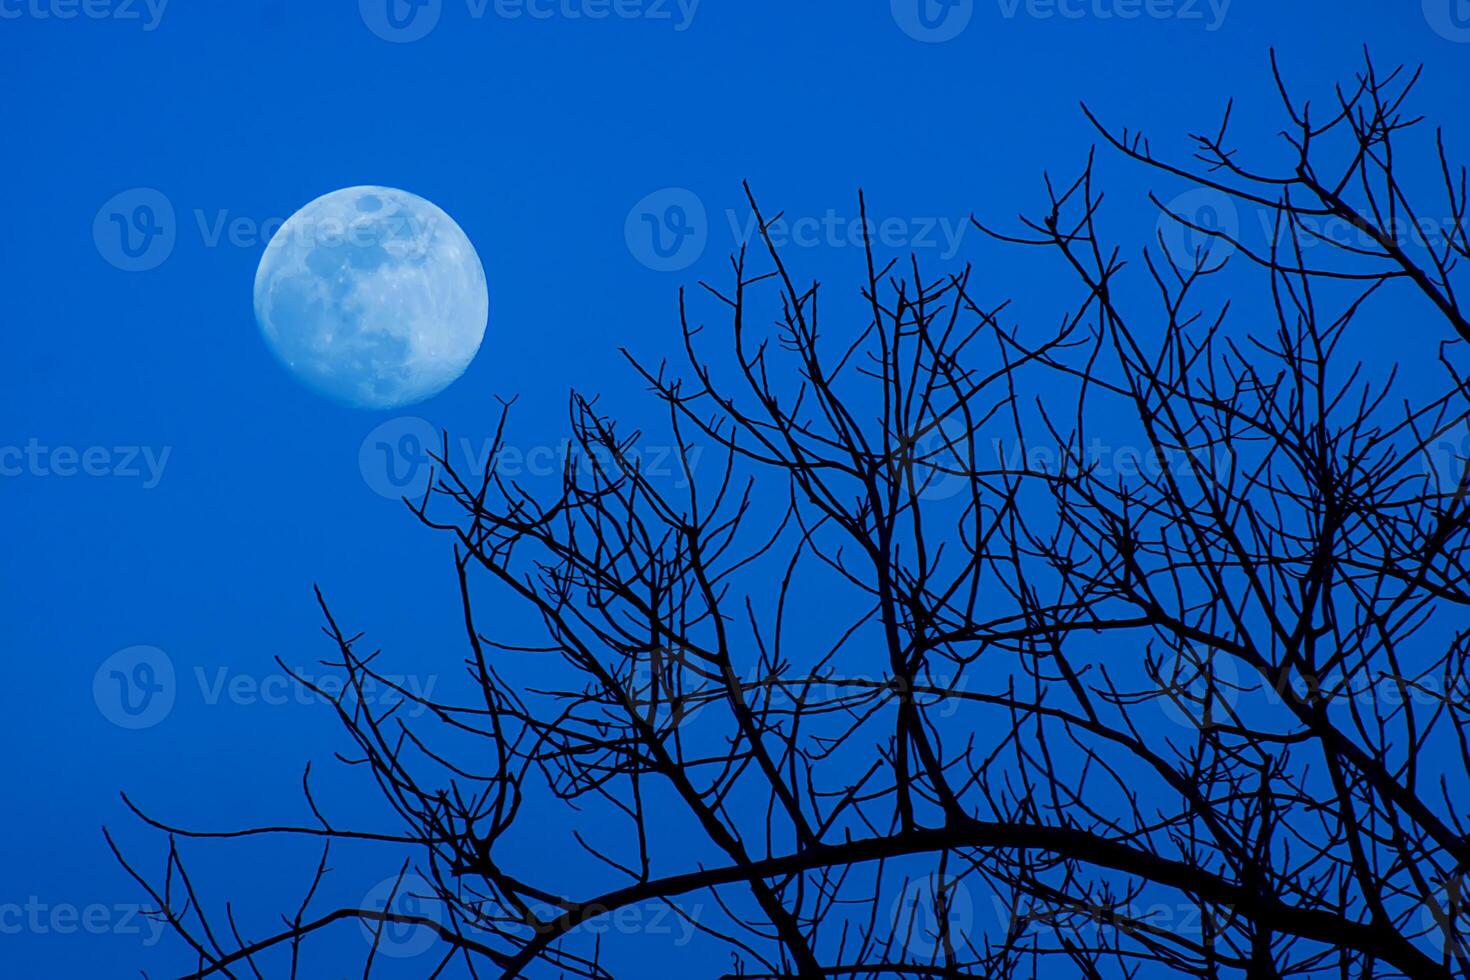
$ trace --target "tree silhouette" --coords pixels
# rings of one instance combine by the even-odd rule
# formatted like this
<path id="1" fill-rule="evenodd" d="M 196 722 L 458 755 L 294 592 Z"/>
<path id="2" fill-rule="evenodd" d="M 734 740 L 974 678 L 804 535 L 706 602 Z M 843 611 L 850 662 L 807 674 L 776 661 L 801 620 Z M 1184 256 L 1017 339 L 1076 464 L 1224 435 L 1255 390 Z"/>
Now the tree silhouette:
<path id="1" fill-rule="evenodd" d="M 1415 77 L 1367 63 L 1321 113 L 1283 94 L 1285 165 L 1256 172 L 1231 147 L 1227 116 L 1182 166 L 1156 156 L 1145 139 L 1091 118 L 1109 145 L 1222 208 L 1267 216 L 1265 238 L 1167 203 L 1159 239 L 1130 264 L 1102 238 L 1093 159 L 1015 231 L 979 224 L 1001 246 L 1044 250 L 1078 298 L 1051 327 L 1017 326 L 969 266 L 934 275 L 867 252 L 860 304 L 830 312 L 771 242 L 733 257 L 729 285 L 706 287 L 698 316 L 681 295 L 683 367 L 629 360 L 661 403 L 678 457 L 701 464 L 679 488 L 637 464 L 637 440 L 584 397 L 570 402 L 574 453 L 553 495 L 538 493 L 496 472 L 459 472 L 445 442 L 430 491 L 409 505 L 423 524 L 450 538 L 463 606 L 470 701 L 421 701 L 417 720 L 361 696 L 392 681 L 321 603 L 346 691 L 332 700 L 355 752 L 397 820 L 394 833 L 347 828 L 322 812 L 306 783 L 312 819 L 296 826 L 202 833 L 142 817 L 172 835 L 162 881 L 133 873 L 199 960 L 193 976 L 296 975 L 300 947 L 337 921 L 361 920 L 373 935 L 363 974 L 381 965 L 390 927 L 413 926 L 427 936 L 424 975 L 611 977 L 614 946 L 592 927 L 631 909 L 659 909 L 728 954 L 728 977 L 1288 976 L 1439 977 L 1470 974 L 1461 881 L 1469 865 L 1466 470 L 1460 449 L 1470 392 L 1457 366 L 1470 326 L 1453 286 L 1457 263 L 1468 256 L 1465 173 L 1445 153 L 1401 148 L 1425 127 L 1403 107 Z M 254 939 L 201 904 L 180 852 L 180 838 L 306 835 L 334 847 L 372 844 L 396 853 L 386 902 L 323 907 L 327 850 L 298 909 Z M 1386 366 L 1346 354 L 1372 308 L 1422 347 L 1443 341 L 1405 401 Z M 516 842 L 553 812 L 584 872 L 551 874 Z M 536 636 L 497 636 L 478 596 L 486 589 L 534 615 Z M 1409 160 L 1432 165 L 1435 201 L 1415 198 Z M 410 892 L 435 914 L 403 910 Z"/>

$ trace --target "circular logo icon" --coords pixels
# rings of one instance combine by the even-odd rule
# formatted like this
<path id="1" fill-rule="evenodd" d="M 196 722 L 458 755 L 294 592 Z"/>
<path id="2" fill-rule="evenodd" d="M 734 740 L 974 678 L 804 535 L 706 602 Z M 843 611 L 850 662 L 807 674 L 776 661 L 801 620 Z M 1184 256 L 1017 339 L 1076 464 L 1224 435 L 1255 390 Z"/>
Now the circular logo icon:
<path id="1" fill-rule="evenodd" d="M 707 244 L 709 231 L 706 211 L 702 200 L 690 190 L 679 188 L 666 188 L 645 196 L 630 210 L 625 223 L 625 239 L 630 252 L 640 263 L 655 271 L 670 272 L 686 269 L 701 257 Z"/>
<path id="2" fill-rule="evenodd" d="M 360 446 L 358 459 L 360 471 L 370 489 L 387 499 L 420 498 L 426 492 L 437 467 L 430 455 L 442 447 L 440 433 L 433 425 L 419 417 L 405 416 L 388 420 L 369 432 Z"/>
<path id="3" fill-rule="evenodd" d="M 972 19 L 974 11 L 974 0 L 891 0 L 892 16 L 900 28 L 911 37 L 924 43 L 940 43 L 954 39 L 966 29 Z"/>
<path id="4" fill-rule="evenodd" d="M 1426 904 L 1420 909 L 1420 922 L 1423 938 L 1438 954 L 1448 952 L 1456 959 L 1470 957 L 1470 893 L 1465 876 L 1459 873 L 1451 873 L 1437 882 L 1442 890 L 1434 900 L 1438 909 Z"/>
<path id="5" fill-rule="evenodd" d="M 963 423 L 947 417 L 920 435 L 911 445 L 913 478 L 918 499 L 925 501 L 939 501 L 951 499 L 971 486 L 971 475 L 977 468 L 978 460 L 971 458 L 971 443 Z"/>
<path id="6" fill-rule="evenodd" d="M 137 730 L 153 727 L 165 719 L 171 711 L 176 698 L 176 684 L 174 667 L 169 657 L 160 648 L 139 645 L 123 649 L 109 656 L 96 671 L 93 681 L 93 698 L 100 712 L 108 720 L 124 729 Z"/>
<path id="7" fill-rule="evenodd" d="M 1158 667 L 1159 696 L 1157 700 L 1168 719 L 1181 727 L 1192 729 L 1206 728 L 1229 720 L 1227 709 L 1237 704 L 1241 692 L 1238 667 L 1232 656 L 1216 653 L 1207 654 L 1192 650 L 1163 658 Z"/>
<path id="8" fill-rule="evenodd" d="M 677 649 L 661 648 L 658 652 L 658 667 L 648 661 L 640 661 L 627 678 L 624 688 L 629 700 L 628 708 L 659 732 L 667 733 L 695 720 L 713 698 L 702 688 L 689 687 L 684 682 L 684 677 L 697 676 L 681 672 L 680 662 L 685 658 Z"/>
<path id="9" fill-rule="evenodd" d="M 420 40 L 425 37 L 436 27 L 442 12 L 442 0 L 358 0 L 361 18 L 370 31 L 381 39 L 394 43 L 407 43 Z"/>
<path id="10" fill-rule="evenodd" d="M 116 268 L 128 272 L 143 272 L 157 268 L 169 257 L 176 243 L 177 227 L 174 209 L 169 199 L 160 191 L 150 188 L 133 188 L 116 194 L 101 206 L 94 219 L 93 231 L 94 243 L 101 257 Z"/>
<path id="11" fill-rule="evenodd" d="M 408 874 L 384 880 L 372 888 L 363 899 L 362 909 L 404 918 L 397 919 L 359 918 L 363 934 L 370 943 L 375 943 L 378 952 L 392 958 L 410 958 L 420 955 L 434 946 L 438 939 L 437 931 L 429 926 L 405 919 L 441 922 L 440 902 L 433 886 L 418 874 Z"/>
<path id="12" fill-rule="evenodd" d="M 970 891 L 958 877 L 934 873 L 926 877 L 908 882 L 892 904 L 890 918 L 896 934 L 908 952 L 923 957 L 929 957 L 941 952 L 949 945 L 962 948 L 976 925 L 976 911 Z"/>
<path id="13" fill-rule="evenodd" d="M 1184 261 L 1200 253 L 1214 264 L 1235 252 L 1234 240 L 1238 240 L 1240 223 L 1238 211 L 1233 200 L 1225 193 L 1207 187 L 1193 189 L 1175 197 L 1167 203 L 1156 224 L 1157 234 L 1176 261 Z"/>
<path id="14" fill-rule="evenodd" d="M 1434 31 L 1448 40 L 1458 43 L 1470 43 L 1470 0 L 1423 0 L 1423 7 L 1425 18 Z"/>
<path id="15" fill-rule="evenodd" d="M 1457 425 L 1444 431 L 1424 445 L 1421 451 L 1426 475 L 1430 484 L 1429 490 L 1439 495 L 1452 495 L 1458 492 L 1470 466 L 1470 431 Z"/>

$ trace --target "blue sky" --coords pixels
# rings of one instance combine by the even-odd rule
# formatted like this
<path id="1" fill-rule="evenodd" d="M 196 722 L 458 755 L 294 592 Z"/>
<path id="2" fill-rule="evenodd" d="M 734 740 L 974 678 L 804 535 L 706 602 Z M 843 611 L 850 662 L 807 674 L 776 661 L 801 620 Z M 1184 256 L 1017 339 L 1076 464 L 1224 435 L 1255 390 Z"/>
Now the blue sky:
<path id="1" fill-rule="evenodd" d="M 340 748 L 331 716 L 283 682 L 273 657 L 310 670 L 324 650 L 312 583 L 420 683 L 433 683 L 462 656 L 452 570 L 444 544 L 404 513 L 364 444 L 427 422 L 455 432 L 467 457 L 493 433 L 497 398 L 516 396 L 511 442 L 528 474 L 545 476 L 560 456 L 568 390 L 602 394 L 604 408 L 639 421 L 650 407 L 617 348 L 658 357 L 677 342 L 677 287 L 719 276 L 747 221 L 740 182 L 749 180 L 766 209 L 786 211 L 792 252 L 806 274 L 839 285 L 862 270 L 852 226 L 861 187 L 890 247 L 934 263 L 973 261 L 998 292 L 1049 299 L 1047 281 L 965 225 L 972 212 L 1003 221 L 1041 201 L 1041 173 L 1072 174 L 1094 141 L 1078 101 L 1179 151 L 1234 96 L 1242 146 L 1260 151 L 1280 123 L 1266 56 L 1273 45 L 1290 80 L 1312 94 L 1356 70 L 1365 41 L 1381 63 L 1426 63 L 1417 107 L 1470 147 L 1470 12 L 1462 0 L 1266 3 L 1259 0 L 976 0 L 924 19 L 912 3 L 748 0 L 441 0 L 406 22 L 370 2 L 0 0 L 0 115 L 7 228 L 0 241 L 3 275 L 0 494 L 8 557 L 0 567 L 8 682 L 0 690 L 0 729 L 11 747 L 0 854 L 0 975 L 23 977 L 167 976 L 186 962 L 130 910 L 143 899 L 104 848 L 104 822 L 151 871 L 161 868 L 160 840 L 131 821 L 118 790 L 176 822 L 216 828 L 299 817 L 300 769 Z M 270 230 L 313 197 L 356 183 L 403 187 L 440 205 L 466 230 L 487 271 L 491 317 L 480 356 L 446 393 L 405 411 L 369 412 L 340 407 L 306 390 L 273 361 L 252 320 L 251 283 Z M 306 875 L 308 867 L 199 854 L 200 877 L 230 875 L 238 904 L 274 912 L 282 874 Z M 174 673 L 167 695 L 147 718 L 122 711 L 99 671 L 117 655 Z M 1139 244 L 1154 228 L 1143 174 L 1104 154 L 1112 231 Z M 109 217 L 143 204 L 153 207 L 149 252 L 128 256 Z M 343 884 L 360 894 L 386 872 Z M 347 931 L 333 940 L 360 951 L 362 937 Z"/>

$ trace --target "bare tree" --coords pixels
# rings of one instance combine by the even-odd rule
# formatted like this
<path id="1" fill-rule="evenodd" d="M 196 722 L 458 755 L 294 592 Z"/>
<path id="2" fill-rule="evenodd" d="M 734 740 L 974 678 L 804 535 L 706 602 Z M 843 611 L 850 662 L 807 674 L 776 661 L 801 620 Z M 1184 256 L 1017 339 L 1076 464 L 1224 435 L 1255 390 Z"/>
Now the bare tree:
<path id="1" fill-rule="evenodd" d="M 982 226 L 1002 244 L 1044 250 L 1079 299 L 1051 328 L 1017 327 L 969 266 L 933 276 L 867 254 L 860 302 L 831 313 L 773 245 L 733 257 L 729 286 L 706 288 L 717 329 L 702 325 L 680 296 L 684 368 L 629 360 L 667 412 L 669 439 L 695 478 L 678 488 L 638 464 L 637 440 L 580 396 L 570 404 L 575 454 L 551 496 L 496 473 L 457 471 L 445 442 L 435 482 L 412 512 L 452 541 L 468 648 L 465 703 L 401 699 L 428 711 L 416 722 L 361 695 L 392 680 L 321 604 L 346 689 L 333 703 L 399 829 L 349 829 L 315 803 L 301 826 L 202 833 L 143 818 L 172 836 L 162 883 L 134 874 L 199 959 L 193 976 L 296 975 L 300 946 L 339 920 L 418 924 L 435 943 L 424 975 L 610 977 L 618 954 L 587 927 L 624 909 L 661 907 L 728 954 L 728 977 L 1286 976 L 1435 977 L 1470 974 L 1461 883 L 1470 864 L 1465 461 L 1443 445 L 1463 432 L 1470 393 L 1456 363 L 1470 327 L 1453 285 L 1457 263 L 1468 256 L 1465 172 L 1445 152 L 1395 151 L 1425 128 L 1403 108 L 1414 78 L 1369 63 L 1321 112 L 1283 96 L 1289 164 L 1279 173 L 1251 170 L 1232 149 L 1227 118 L 1180 166 L 1156 156 L 1145 139 L 1093 122 L 1117 151 L 1269 221 L 1265 240 L 1160 204 L 1205 244 L 1181 251 L 1166 232 L 1131 265 L 1101 237 L 1093 160 L 1016 231 Z M 305 902 L 257 939 L 208 911 L 184 867 L 179 838 L 306 835 L 331 846 L 368 841 L 393 853 L 394 888 L 425 890 L 435 916 L 370 905 L 315 908 L 330 861 L 324 852 Z M 1353 333 L 1386 325 L 1432 352 L 1405 401 L 1388 366 L 1348 355 Z M 519 835 L 561 804 L 586 870 L 569 879 L 518 848 Z M 475 596 L 484 585 L 533 614 L 537 636 L 494 635 Z M 1415 199 L 1407 161 L 1429 161 L 1442 200 Z M 1135 453 L 1096 452 L 1100 437 Z"/>

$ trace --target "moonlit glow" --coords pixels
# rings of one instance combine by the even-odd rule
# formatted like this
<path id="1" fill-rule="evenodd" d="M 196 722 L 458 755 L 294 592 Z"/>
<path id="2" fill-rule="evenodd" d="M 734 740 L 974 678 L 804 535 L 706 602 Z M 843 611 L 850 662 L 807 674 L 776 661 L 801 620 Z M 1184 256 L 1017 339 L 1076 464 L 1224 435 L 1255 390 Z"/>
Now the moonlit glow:
<path id="1" fill-rule="evenodd" d="M 383 187 L 361 186 L 338 190 L 310 202 L 287 221 L 270 241 L 255 276 L 254 309 L 261 330 L 272 351 L 296 377 L 313 389 L 351 406 L 375 409 L 393 408 L 432 397 L 462 375 L 479 349 L 488 317 L 486 277 L 474 248 L 460 227 L 436 205 L 406 191 Z"/>

